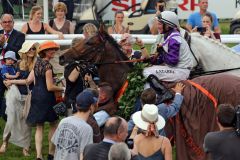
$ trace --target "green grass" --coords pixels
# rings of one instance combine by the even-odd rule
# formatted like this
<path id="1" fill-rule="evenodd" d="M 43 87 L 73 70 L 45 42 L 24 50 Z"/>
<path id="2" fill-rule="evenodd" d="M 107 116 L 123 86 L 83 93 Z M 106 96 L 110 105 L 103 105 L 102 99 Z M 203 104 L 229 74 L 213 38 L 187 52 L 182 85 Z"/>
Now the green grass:
<path id="1" fill-rule="evenodd" d="M 32 137 L 30 153 L 31 154 L 30 157 L 24 157 L 22 153 L 22 148 L 14 145 L 10 143 L 9 144 L 7 150 L 5 154 L 0 154 L 0 160 L 32 160 L 36 159 L 35 142 L 34 133 L 35 135 L 35 128 L 33 128 L 32 133 Z M 46 122 L 44 133 L 43 150 L 43 155 L 45 159 L 46 159 L 48 152 L 48 134 L 49 126 Z M 1 138 L 0 142 L 2 145 L 2 137 L 5 124 L 5 122 L 1 117 L 0 120 L 0 132 Z"/>

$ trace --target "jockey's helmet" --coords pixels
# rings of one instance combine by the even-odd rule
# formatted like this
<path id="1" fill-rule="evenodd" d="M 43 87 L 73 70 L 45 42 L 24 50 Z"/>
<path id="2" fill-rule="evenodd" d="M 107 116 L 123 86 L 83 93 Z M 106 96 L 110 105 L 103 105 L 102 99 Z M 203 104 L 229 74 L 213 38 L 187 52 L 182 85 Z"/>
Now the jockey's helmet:
<path id="1" fill-rule="evenodd" d="M 162 22 L 162 23 L 166 24 L 171 27 L 174 28 L 179 28 L 180 26 L 179 21 L 177 16 L 174 12 L 170 11 L 164 11 L 159 15 L 157 17 L 158 21 Z"/>
<path id="2" fill-rule="evenodd" d="M 46 41 L 42 43 L 39 45 L 38 55 L 40 53 L 44 50 L 50 49 L 54 49 L 58 50 L 60 47 L 58 44 L 53 41 Z"/>

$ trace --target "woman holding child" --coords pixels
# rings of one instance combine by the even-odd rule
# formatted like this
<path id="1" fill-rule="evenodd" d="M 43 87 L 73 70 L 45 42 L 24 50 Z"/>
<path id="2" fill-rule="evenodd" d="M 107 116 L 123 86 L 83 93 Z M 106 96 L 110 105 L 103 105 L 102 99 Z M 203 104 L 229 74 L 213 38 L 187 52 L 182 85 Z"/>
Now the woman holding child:
<path id="1" fill-rule="evenodd" d="M 10 78 L 8 74 L 12 74 L 7 72 L 6 76 L 7 80 L 4 81 L 5 85 L 9 87 L 6 96 L 6 103 L 7 105 L 6 112 L 8 116 L 7 122 L 6 122 L 3 135 L 3 143 L 0 149 L 0 153 L 5 153 L 7 149 L 8 141 L 12 143 L 23 148 L 23 156 L 29 156 L 29 150 L 31 138 L 31 128 L 26 124 L 26 120 L 22 114 L 24 106 L 25 98 L 28 93 L 26 84 L 21 85 L 16 82 L 21 80 L 15 80 L 16 78 L 21 79 L 26 79 L 28 75 L 33 68 L 37 56 L 36 51 L 39 43 L 29 42 L 25 42 L 19 52 L 21 59 L 20 63 L 18 64 L 19 72 L 18 76 L 14 78 Z M 6 61 L 10 61 L 6 59 L 7 58 L 11 58 L 6 51 L 5 60 Z M 12 61 L 16 63 L 16 58 L 12 57 Z M 11 70 L 13 71 L 17 68 L 13 68 Z M 11 85 L 13 84 L 17 84 L 19 85 Z M 32 87 L 30 85 L 30 90 Z M 15 75 L 10 75 L 13 76 Z"/>

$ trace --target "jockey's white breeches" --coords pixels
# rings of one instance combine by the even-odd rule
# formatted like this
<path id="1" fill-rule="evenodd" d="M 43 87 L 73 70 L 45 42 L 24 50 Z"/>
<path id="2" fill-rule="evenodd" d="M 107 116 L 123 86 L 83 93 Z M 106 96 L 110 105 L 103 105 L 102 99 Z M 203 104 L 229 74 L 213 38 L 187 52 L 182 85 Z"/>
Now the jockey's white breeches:
<path id="1" fill-rule="evenodd" d="M 151 74 L 152 74 L 158 77 L 159 80 L 164 81 L 173 82 L 177 82 L 179 81 L 188 79 L 190 72 L 190 70 L 188 69 L 177 68 L 173 68 L 168 66 L 156 65 L 155 65 L 148 67 L 144 68 L 143 73 L 144 77 L 146 77 L 146 78 Z"/>

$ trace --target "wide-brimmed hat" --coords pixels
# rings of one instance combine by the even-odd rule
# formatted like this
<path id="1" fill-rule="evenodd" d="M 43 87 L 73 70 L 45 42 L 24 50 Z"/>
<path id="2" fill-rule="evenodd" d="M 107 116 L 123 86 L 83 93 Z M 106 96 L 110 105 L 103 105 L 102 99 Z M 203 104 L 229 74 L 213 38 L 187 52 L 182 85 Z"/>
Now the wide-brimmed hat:
<path id="1" fill-rule="evenodd" d="M 32 46 L 36 43 L 38 42 L 30 41 L 25 41 L 22 46 L 22 48 L 17 52 L 20 53 L 25 53 L 29 51 Z"/>
<path id="2" fill-rule="evenodd" d="M 4 56 L 4 59 L 9 58 L 10 58 L 15 61 L 17 61 L 16 54 L 15 52 L 11 51 L 7 51 Z"/>
<path id="3" fill-rule="evenodd" d="M 43 50 L 50 49 L 59 49 L 60 47 L 58 44 L 53 41 L 46 41 L 42 43 L 39 45 L 39 47 L 38 54 L 42 52 Z"/>
<path id="4" fill-rule="evenodd" d="M 165 121 L 163 117 L 162 116 L 158 114 L 158 107 L 156 105 L 152 104 L 145 104 L 143 107 L 142 111 L 137 111 L 139 112 L 134 113 L 132 117 L 133 121 L 137 127 L 141 128 L 139 129 L 147 130 L 150 123 L 155 123 L 157 127 L 158 130 L 162 129 L 165 125 Z"/>

